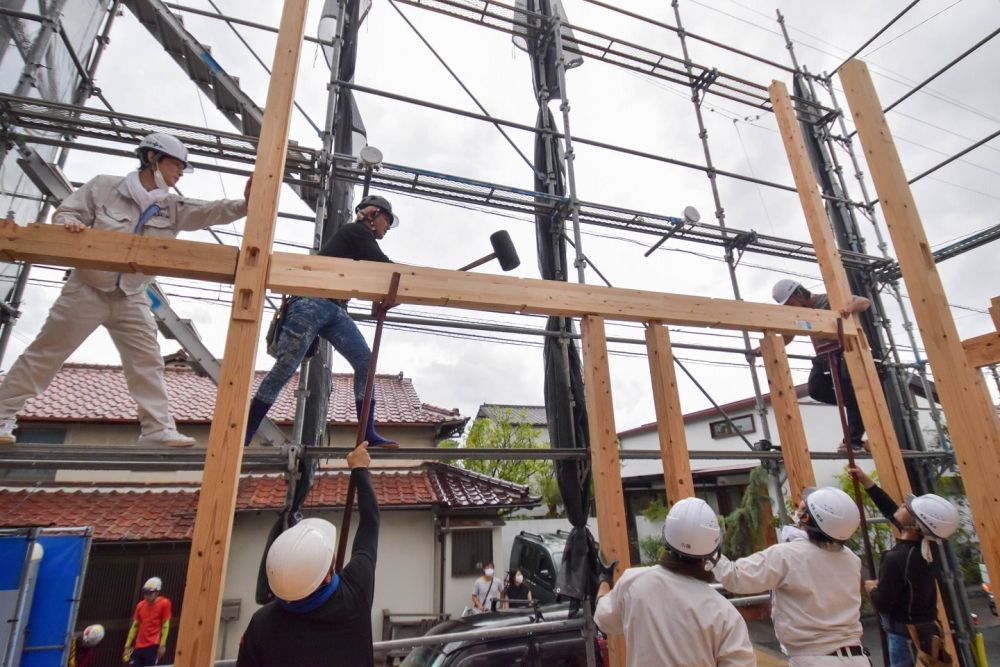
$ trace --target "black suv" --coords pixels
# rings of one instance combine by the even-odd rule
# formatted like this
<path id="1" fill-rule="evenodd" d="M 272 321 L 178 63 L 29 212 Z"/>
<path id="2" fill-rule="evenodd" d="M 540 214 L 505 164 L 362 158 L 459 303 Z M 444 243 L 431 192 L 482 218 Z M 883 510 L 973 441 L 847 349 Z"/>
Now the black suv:
<path id="1" fill-rule="evenodd" d="M 508 563 L 510 572 L 520 569 L 532 593 L 533 598 L 540 603 L 549 603 L 557 601 L 556 581 L 569 533 L 558 529 L 555 533 L 533 533 L 523 530 L 515 537 Z"/>
<path id="2" fill-rule="evenodd" d="M 526 633 L 512 637 L 475 639 L 414 648 L 399 667 L 583 667 L 587 665 L 585 640 L 581 629 L 570 629 L 561 631 L 534 635 Z M 430 630 L 426 636 L 499 628 L 545 621 L 556 621 L 569 619 L 569 606 L 565 604 L 538 607 L 534 609 L 511 610 L 481 614 L 442 622 Z M 598 634 L 595 643 L 596 664 L 600 667 L 608 664 L 606 641 Z"/>

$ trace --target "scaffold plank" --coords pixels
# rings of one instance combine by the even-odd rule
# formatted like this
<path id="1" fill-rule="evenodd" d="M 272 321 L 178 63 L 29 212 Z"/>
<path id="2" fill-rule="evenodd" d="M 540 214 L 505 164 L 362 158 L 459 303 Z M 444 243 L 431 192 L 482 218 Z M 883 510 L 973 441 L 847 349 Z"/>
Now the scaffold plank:
<path id="1" fill-rule="evenodd" d="M 265 296 L 269 254 L 272 247 L 287 146 L 292 105 L 308 2 L 304 0 L 287 0 L 283 6 L 280 29 L 275 51 L 243 242 L 235 272 L 234 295 L 218 391 L 194 527 L 184 595 L 184 612 L 181 616 L 175 662 L 191 667 L 209 667 L 215 660 L 220 611 L 231 537 L 257 345 Z"/>
<path id="2" fill-rule="evenodd" d="M 658 323 L 651 323 L 646 329 L 647 355 L 651 377 L 658 435 L 667 501 L 672 504 L 684 498 L 694 496 L 694 488 L 685 430 L 685 425 L 674 366 L 674 358 L 668 328 Z"/>
<path id="3" fill-rule="evenodd" d="M 929 362 L 936 371 L 935 376 L 938 391 L 985 560 L 990 572 L 1000 573 L 1000 496 L 995 492 L 1000 486 L 1000 421 L 991 402 L 981 373 L 972 366 L 961 343 L 940 276 L 930 254 L 930 245 L 871 77 L 864 62 L 852 59 L 841 69 L 840 76 L 895 250 Z"/>
<path id="4" fill-rule="evenodd" d="M 775 422 L 779 433 L 781 450 L 793 504 L 796 508 L 803 498 L 802 492 L 804 488 L 816 485 L 815 473 L 811 463 L 807 439 L 799 407 L 795 384 L 792 378 L 783 336 L 773 332 L 766 332 L 761 342 L 761 347 Z"/>

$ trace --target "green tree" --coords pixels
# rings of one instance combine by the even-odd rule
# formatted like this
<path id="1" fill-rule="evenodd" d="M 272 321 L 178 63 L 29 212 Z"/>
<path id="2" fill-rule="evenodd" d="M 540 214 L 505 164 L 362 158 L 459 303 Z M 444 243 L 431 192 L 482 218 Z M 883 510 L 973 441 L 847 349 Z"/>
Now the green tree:
<path id="1" fill-rule="evenodd" d="M 558 516 L 561 502 L 552 462 L 545 460 L 515 459 L 466 459 L 456 463 L 467 470 L 518 484 L 527 485 L 533 494 L 541 496 L 550 516 Z M 452 440 L 441 442 L 438 446 L 470 449 L 540 449 L 549 447 L 541 441 L 541 431 L 531 426 L 525 412 L 514 415 L 510 409 L 503 409 L 492 419 L 484 418 L 476 419 L 468 433 L 463 445 Z"/>
<path id="2" fill-rule="evenodd" d="M 882 519 L 882 515 L 874 502 L 859 484 L 859 488 L 863 502 L 869 537 L 873 552 L 876 556 L 889 548 L 892 532 L 892 528 L 889 523 L 880 521 L 875 523 L 871 523 L 871 519 Z M 838 487 L 854 499 L 854 482 L 848 473 L 845 465 L 844 471 L 835 477 Z M 863 542 L 859 531 L 847 544 L 849 548 L 861 557 L 867 567 L 867 561 L 863 549 Z M 870 476 L 877 482 L 878 476 L 876 471 Z"/>
<path id="3" fill-rule="evenodd" d="M 729 558 L 734 560 L 752 554 L 759 548 L 763 548 L 762 539 L 762 528 L 772 517 L 763 515 L 762 508 L 769 506 L 770 497 L 768 491 L 768 472 L 760 465 L 751 471 L 748 485 L 742 496 L 740 507 L 723 518 L 723 538 L 722 551 Z"/>

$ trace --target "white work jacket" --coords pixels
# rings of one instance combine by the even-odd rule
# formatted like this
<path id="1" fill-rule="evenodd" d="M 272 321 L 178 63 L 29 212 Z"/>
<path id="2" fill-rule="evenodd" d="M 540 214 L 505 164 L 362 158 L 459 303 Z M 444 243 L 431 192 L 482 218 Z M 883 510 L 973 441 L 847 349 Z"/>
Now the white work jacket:
<path id="1" fill-rule="evenodd" d="M 730 592 L 740 594 L 756 594 L 770 590 L 772 594 L 772 617 L 776 636 L 788 656 L 825 656 L 841 647 L 861 644 L 862 626 L 860 620 L 861 590 L 861 560 L 847 548 L 827 549 L 808 540 L 798 540 L 772 546 L 760 552 L 733 562 L 722 556 L 712 569 L 716 579 Z"/>
<path id="2" fill-rule="evenodd" d="M 704 582 L 672 572 L 658 565 L 627 569 L 607 596 L 600 597 L 593 618 L 605 634 L 625 634 L 629 667 L 754 667 L 756 660 L 745 622 L 734 606 Z"/>
<path id="3" fill-rule="evenodd" d="M 141 215 L 138 204 L 131 198 L 124 176 L 99 175 L 87 182 L 64 200 L 53 215 L 53 224 L 62 224 L 73 219 L 91 228 L 134 234 Z M 169 194 L 159 205 L 161 210 L 144 223 L 140 235 L 173 238 L 181 231 L 191 231 L 235 221 L 247 215 L 246 200 L 219 200 L 207 202 Z M 121 273 L 88 269 L 74 269 L 69 281 L 77 281 L 104 292 L 110 292 L 120 287 L 127 296 L 144 292 L 152 277 L 139 273 Z"/>

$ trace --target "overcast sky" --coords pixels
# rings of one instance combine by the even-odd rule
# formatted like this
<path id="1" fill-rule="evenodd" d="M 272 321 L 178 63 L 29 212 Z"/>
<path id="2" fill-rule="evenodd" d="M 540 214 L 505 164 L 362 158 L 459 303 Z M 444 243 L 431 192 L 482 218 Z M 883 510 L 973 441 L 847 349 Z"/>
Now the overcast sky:
<path id="1" fill-rule="evenodd" d="M 473 416 L 480 403 L 542 403 L 542 369 L 539 339 L 487 333 L 485 341 L 389 329 L 384 336 L 378 371 L 411 377 L 422 400 Z M 784 13 L 800 63 L 813 72 L 830 71 L 906 5 L 904 1 L 826 3 L 681 0 L 686 29 L 788 65 L 789 59 L 773 10 Z M 590 59 L 567 75 L 572 134 L 697 163 L 705 162 L 687 89 Z M 387 162 L 530 189 L 532 172 L 491 125 L 359 93 L 370 144 L 381 149 Z M 913 176 L 995 130 L 1000 122 L 996 64 L 1000 59 L 1000 41 L 995 39 L 888 115 L 906 171 Z M 863 52 L 885 106 L 997 27 L 999 0 L 924 0 Z M 232 127 L 125 9 L 97 74 L 97 84 L 117 111 L 233 131 Z M 488 237 L 494 230 L 509 229 L 523 260 L 516 276 L 538 277 L 532 220 L 388 193 L 405 221 L 381 243 L 395 261 L 444 268 L 456 267 L 489 252 Z M 508 35 L 413 7 L 398 5 L 494 116 L 531 124 L 536 111 L 527 56 L 513 47 Z M 732 298 L 732 289 L 720 248 L 672 240 L 646 259 L 642 255 L 655 238 L 584 226 L 583 251 L 615 286 Z M 577 188 L 582 200 L 671 215 L 695 205 L 707 223 L 715 218 L 708 178 L 697 172 L 577 144 Z M 357 83 L 470 110 L 474 105 L 387 1 L 376 0 L 361 35 L 356 78 Z M 914 186 L 914 193 L 930 242 L 936 248 L 1000 222 L 1000 143 L 997 139 Z M 713 157 L 718 167 L 789 185 L 793 182 L 772 114 L 710 95 L 704 107 Z M 992 331 L 988 299 L 999 294 L 996 243 L 942 263 L 940 270 L 962 338 Z M 721 196 L 729 227 L 803 240 L 810 238 L 795 194 L 720 177 Z M 611 367 L 617 429 L 624 430 L 654 419 L 647 362 L 641 345 L 612 345 Z M 262 107 L 269 77 L 224 22 L 188 14 L 184 22 Z M 577 0 L 564 0 L 569 21 L 679 57 L 680 45 L 676 34 Z M 203 284 L 196 291 L 165 279 L 176 311 L 191 319 L 216 355 L 223 351 L 229 306 L 203 300 L 228 298 L 227 289 Z M 684 351 L 678 354 L 720 403 L 753 395 L 750 375 L 741 356 Z M 747 253 L 737 271 L 744 299 L 769 302 L 771 283 L 788 273 L 823 292 L 816 265 Z M 324 117 L 329 71 L 315 45 L 304 45 L 295 99 L 317 123 Z M 791 85 L 786 72 L 692 40 L 689 44 L 693 61 L 767 85 L 776 77 Z M 58 287 L 33 285 L 27 292 L 22 317 L 4 361 L 5 369 L 36 334 Z M 185 195 L 209 198 L 240 196 L 242 179 L 201 171 L 185 176 L 180 185 Z M 70 179 L 82 182 L 99 173 L 125 174 L 132 162 L 77 151 L 65 167 Z M 215 0 L 225 14 L 277 26 L 281 2 Z M 113 346 L 103 330 L 89 339 L 70 361 L 117 364 Z M 542 319 L 402 307 L 394 311 L 542 326 Z M 674 342 L 740 346 L 737 333 L 686 329 L 673 335 Z M 665 23 L 675 24 L 669 1 L 615 3 Z M 250 28 L 237 28 L 270 66 L 275 36 Z M 310 224 L 279 219 L 277 239 L 309 243 Z M 684 410 L 700 409 L 710 404 L 685 377 L 679 383 Z M 318 146 L 320 140 L 297 111 L 290 136 L 304 145 Z M 913 360 L 899 311 L 886 294 L 894 336 Z M 281 211 L 310 213 L 287 187 L 280 202 Z M 641 326 L 609 326 L 609 335 L 642 339 Z M 312 0 L 307 32 L 315 35 L 322 1 Z M 514 141 L 530 156 L 533 136 L 513 130 Z M 865 223 L 869 253 L 879 254 L 874 228 Z M 797 381 L 805 381 L 808 361 L 793 361 Z M 273 361 L 259 347 L 256 366 L 264 369 Z M 213 10 L 208 0 L 184 0 L 188 6 Z M 56 272 L 35 271 L 33 278 L 58 280 Z M 852 199 L 862 196 L 850 168 Z M 804 355 L 811 348 L 802 341 L 789 349 Z M 174 341 L 160 340 L 165 354 L 177 349 Z M 336 371 L 349 367 L 335 355 Z M 211 241 L 205 232 L 185 237 Z M 477 271 L 500 272 L 492 263 Z M 601 282 L 592 270 L 586 282 Z"/>

